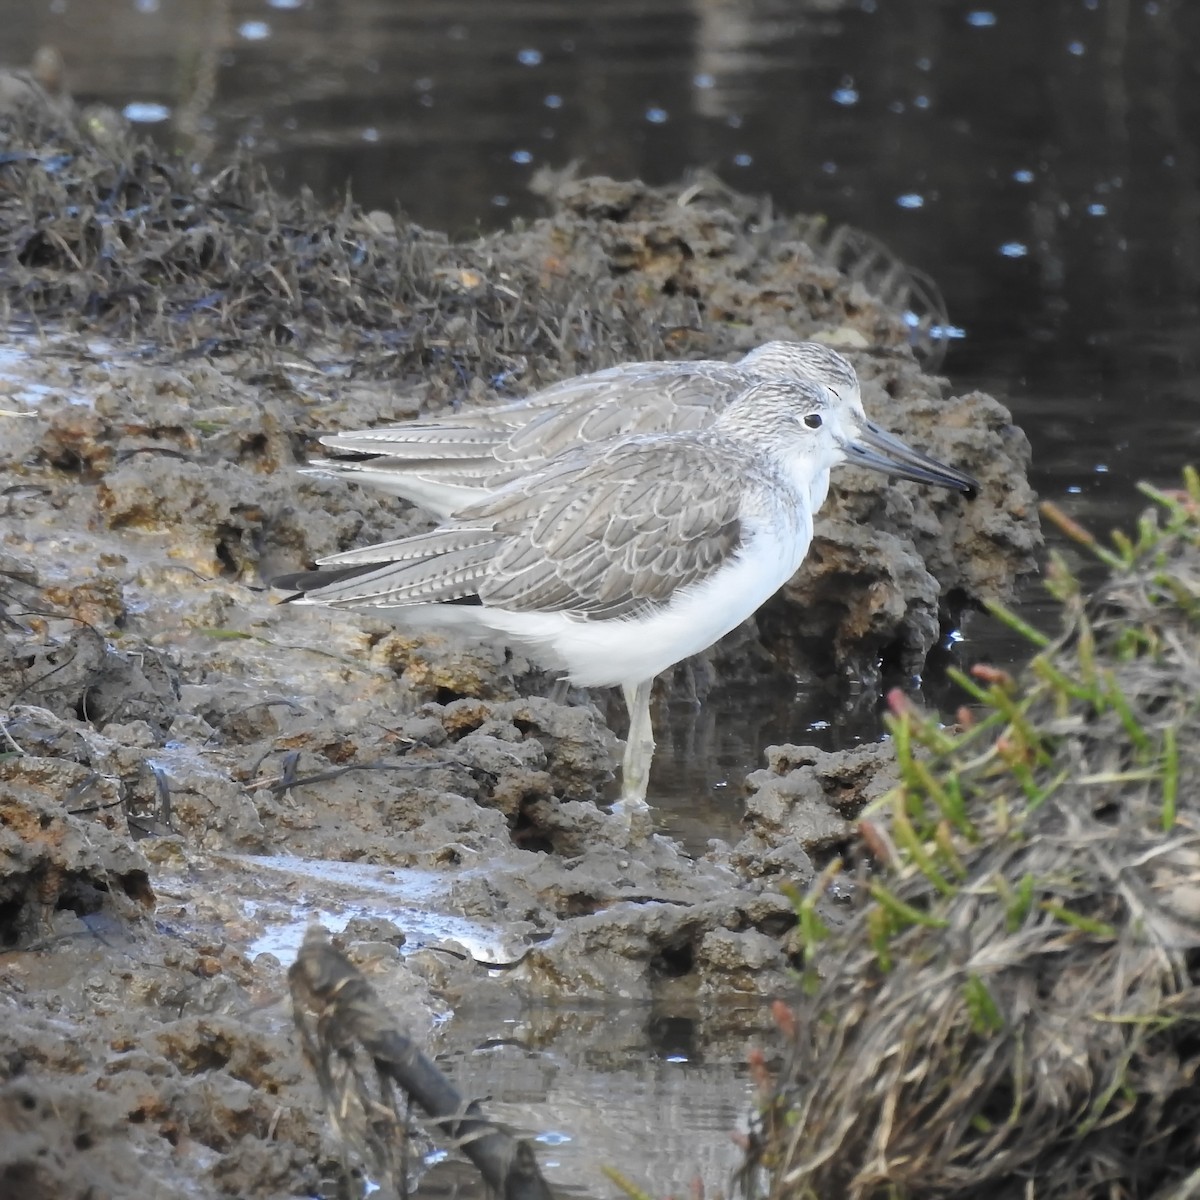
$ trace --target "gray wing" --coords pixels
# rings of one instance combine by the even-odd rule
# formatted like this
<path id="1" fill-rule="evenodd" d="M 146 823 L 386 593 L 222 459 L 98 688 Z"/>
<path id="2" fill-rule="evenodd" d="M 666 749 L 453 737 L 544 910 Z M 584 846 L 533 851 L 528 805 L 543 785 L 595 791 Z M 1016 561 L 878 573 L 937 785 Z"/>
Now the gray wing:
<path id="1" fill-rule="evenodd" d="M 596 399 L 612 392 L 628 373 L 644 373 L 649 377 L 677 369 L 681 364 L 671 363 L 632 363 L 558 381 L 528 396 L 506 404 L 480 407 L 392 426 L 326 435 L 320 439 L 323 445 L 350 453 L 389 455 L 434 461 L 458 458 L 471 459 L 490 454 L 515 430 L 519 430 L 539 415 L 561 405 L 589 407 Z"/>
<path id="2" fill-rule="evenodd" d="M 756 377 L 734 364 L 702 362 L 633 363 L 566 379 L 512 404 L 462 412 L 397 426 L 322 436 L 321 444 L 346 453 L 385 456 L 396 460 L 397 469 L 441 468 L 474 479 L 481 462 L 525 463 L 546 461 L 571 446 L 631 434 L 700 428 Z"/>
<path id="3" fill-rule="evenodd" d="M 326 559 L 325 566 L 386 562 L 385 566 L 310 593 L 315 600 L 355 607 L 453 601 L 476 595 L 485 606 L 520 611 L 569 612 L 592 618 L 615 618 L 658 608 L 679 590 L 711 576 L 741 546 L 740 500 L 723 486 L 739 465 L 729 460 L 735 451 L 718 443 L 647 437 L 619 443 L 601 455 L 585 451 L 563 456 L 544 470 L 470 508 L 431 533 Z"/>
<path id="4" fill-rule="evenodd" d="M 450 417 L 424 422 L 412 422 L 399 426 L 360 430 L 321 436 L 321 444 L 342 453 L 393 458 L 398 464 L 406 461 L 435 463 L 491 459 L 511 433 L 512 425 L 494 419 L 496 414 L 480 411 L 470 423 L 456 419 L 466 414 L 454 414 L 455 424 L 450 424 Z"/>
<path id="5" fill-rule="evenodd" d="M 574 389 L 563 389 L 553 407 L 543 406 L 528 415 L 527 422 L 511 432 L 506 441 L 495 449 L 495 456 L 501 463 L 527 463 L 532 460 L 546 460 L 571 447 L 630 435 L 695 430 L 703 427 L 758 377 L 737 365 L 709 362 L 651 364 L 635 364 L 579 379 Z"/>

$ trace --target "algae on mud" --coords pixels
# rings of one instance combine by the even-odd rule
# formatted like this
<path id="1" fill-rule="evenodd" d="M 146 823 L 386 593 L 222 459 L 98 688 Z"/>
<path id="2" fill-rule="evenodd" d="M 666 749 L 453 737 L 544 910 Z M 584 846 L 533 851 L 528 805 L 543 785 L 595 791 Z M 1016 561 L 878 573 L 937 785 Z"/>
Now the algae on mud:
<path id="1" fill-rule="evenodd" d="M 765 1172 L 761 1189 L 774 1197 L 1042 1197 L 1065 1200 L 1096 1196 L 1191 1197 L 1200 1164 L 1200 1038 L 1200 476 L 1191 471 L 1178 494 L 1145 489 L 1155 503 L 1131 538 L 1117 532 L 1107 548 L 1048 504 L 1046 514 L 1109 567 L 1107 580 L 1087 594 L 1060 555 L 1052 559 L 1047 583 L 1062 610 L 1062 629 L 1053 640 L 1009 617 L 1039 651 L 1018 682 L 992 669 L 962 680 L 985 714 L 955 734 L 900 702 L 891 723 L 901 778 L 866 818 L 880 868 L 852 919 L 834 933 L 817 919 L 812 895 L 800 904 L 807 943 L 806 995 L 786 1019 L 795 1031 L 790 1057 L 767 1104 L 750 1169 Z"/>
<path id="2" fill-rule="evenodd" d="M 810 853 L 831 854 L 888 766 L 884 748 L 819 759 L 785 748 L 757 776 L 748 837 L 695 860 L 663 837 L 640 841 L 603 807 L 613 740 L 595 708 L 535 696 L 546 680 L 502 648 L 417 638 L 379 621 L 280 611 L 267 603 L 258 579 L 363 541 L 413 532 L 424 518 L 346 485 L 295 472 L 315 434 L 515 392 L 629 358 L 730 355 L 773 337 L 829 336 L 848 348 L 881 423 L 981 478 L 983 494 L 969 506 L 848 475 L 837 482 L 806 571 L 713 657 L 722 673 L 757 679 L 775 653 L 788 671 L 920 664 L 954 606 L 1008 593 L 1041 544 L 1024 470 L 1029 448 L 1001 405 L 982 395 L 951 397 L 911 359 L 902 318 L 821 260 L 805 239 L 806 224 L 732 194 L 596 180 L 564 182 L 543 221 L 461 245 L 392 217 L 276 196 L 247 159 L 208 173 L 109 128 L 101 137 L 66 104 L 0 116 L 0 297 L 14 354 L 0 384 L 25 418 L 2 417 L 0 689 L 7 754 L 0 766 L 0 810 L 8 830 L 48 829 L 0 864 L 1 1111 L 23 1113 L 21 1141 L 0 1146 L 0 1173 L 34 1179 L 45 1195 L 129 1194 L 128 1163 L 136 1154 L 142 1189 L 262 1197 L 335 1192 L 341 1164 L 294 1038 L 266 1002 L 283 991 L 283 964 L 250 948 L 309 895 L 309 883 L 254 870 L 255 856 L 287 854 L 439 873 L 457 920 L 504 932 L 503 955 L 414 934 L 400 908 L 346 927 L 351 952 L 371 961 L 380 996 L 441 1047 L 454 1046 L 454 1023 L 433 1029 L 445 1009 L 492 1002 L 627 1003 L 695 1020 L 708 1055 L 735 1055 L 796 958 L 795 915 L 779 884 L 811 879 Z M 595 1097 L 579 1095 L 581 1153 L 555 1182 L 585 1181 L 592 1161 L 631 1161 L 627 1144 L 600 1144 Z M 643 1178 L 663 1193 L 687 1183 L 690 1165 L 656 1153 L 679 1126 L 679 1104 L 660 1104 Z"/>

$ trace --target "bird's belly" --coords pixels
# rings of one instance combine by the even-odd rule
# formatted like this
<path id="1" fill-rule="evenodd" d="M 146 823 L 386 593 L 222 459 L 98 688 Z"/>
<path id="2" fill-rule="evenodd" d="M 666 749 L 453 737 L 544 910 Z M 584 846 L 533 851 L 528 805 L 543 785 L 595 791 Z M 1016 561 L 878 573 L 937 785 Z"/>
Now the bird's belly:
<path id="1" fill-rule="evenodd" d="M 565 669 L 568 678 L 579 686 L 605 686 L 651 679 L 675 663 L 704 650 L 753 614 L 797 569 L 812 538 L 762 536 L 754 538 L 740 555 L 710 578 L 676 595 L 670 604 L 641 617 L 616 620 L 584 620 L 561 613 L 488 612 L 487 624 L 523 645 L 550 665 Z"/>

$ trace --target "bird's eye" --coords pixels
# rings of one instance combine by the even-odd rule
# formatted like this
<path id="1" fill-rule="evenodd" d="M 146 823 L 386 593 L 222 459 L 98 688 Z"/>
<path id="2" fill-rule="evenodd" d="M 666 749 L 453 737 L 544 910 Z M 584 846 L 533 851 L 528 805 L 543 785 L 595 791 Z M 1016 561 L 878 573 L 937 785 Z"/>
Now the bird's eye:
<path id="1" fill-rule="evenodd" d="M 824 422 L 822 418 L 819 414 L 811 413 L 804 416 L 803 420 L 805 425 L 809 428 L 814 430 L 820 428 Z"/>

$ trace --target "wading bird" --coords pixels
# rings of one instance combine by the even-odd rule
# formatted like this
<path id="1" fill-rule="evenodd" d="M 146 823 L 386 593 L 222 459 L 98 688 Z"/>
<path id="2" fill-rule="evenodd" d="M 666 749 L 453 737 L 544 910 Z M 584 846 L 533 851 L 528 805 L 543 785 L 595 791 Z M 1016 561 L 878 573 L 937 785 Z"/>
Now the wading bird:
<path id="1" fill-rule="evenodd" d="M 883 453 L 846 428 L 845 401 L 817 381 L 780 379 L 747 385 L 698 429 L 636 434 L 578 446 L 505 484 L 428 532 L 322 559 L 320 569 L 274 580 L 302 603 L 374 612 L 402 623 L 495 635 L 582 687 L 621 685 L 631 720 L 623 764 L 623 799 L 644 801 L 654 745 L 649 706 L 652 681 L 664 669 L 708 647 L 756 611 L 798 569 L 812 541 L 814 516 L 834 466 L 847 462 L 895 476 L 966 491 L 967 477 L 924 456 Z"/>

